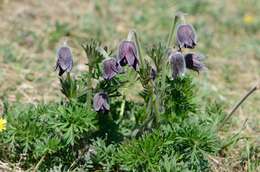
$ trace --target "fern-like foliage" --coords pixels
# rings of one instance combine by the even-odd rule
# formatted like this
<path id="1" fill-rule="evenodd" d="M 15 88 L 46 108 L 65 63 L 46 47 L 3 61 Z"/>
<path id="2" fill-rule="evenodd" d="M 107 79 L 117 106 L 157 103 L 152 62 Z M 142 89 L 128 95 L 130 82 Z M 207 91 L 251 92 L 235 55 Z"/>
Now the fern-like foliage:
<path id="1" fill-rule="evenodd" d="M 50 124 L 53 128 L 56 133 L 60 133 L 61 137 L 64 141 L 66 145 L 74 145 L 76 141 L 80 139 L 84 135 L 85 138 L 88 135 L 90 131 L 92 131 L 96 129 L 95 122 L 96 124 L 95 118 L 95 114 L 93 111 L 89 111 L 84 105 L 75 103 L 71 103 L 66 106 L 60 106 L 51 114 L 53 118 L 50 122 Z"/>
<path id="2" fill-rule="evenodd" d="M 31 163 L 39 161 L 41 157 L 45 156 L 45 166 L 43 163 L 42 168 L 46 167 L 55 162 L 71 163 L 71 160 L 76 158 L 77 153 L 74 153 L 73 148 L 83 144 L 82 140 L 87 138 L 91 140 L 91 134 L 96 131 L 95 113 L 89 110 L 82 104 L 73 101 L 65 105 L 59 104 L 35 106 L 37 107 L 30 106 L 22 111 L 19 109 L 10 109 L 6 115 L 8 122 L 8 130 L 1 135 L 1 142 L 8 148 L 4 152 L 9 160 L 16 162 L 20 160 L 23 167 L 29 168 Z M 52 159 L 50 155 L 59 155 L 58 159 Z M 22 155 L 24 158 L 20 159 Z M 87 142 L 88 140 L 83 141 Z"/>
<path id="3" fill-rule="evenodd" d="M 129 141 L 125 142 L 127 143 L 122 144 L 118 150 L 116 157 L 117 163 L 121 165 L 122 170 L 129 171 L 151 171 L 155 170 L 155 171 L 159 169 L 159 164 L 158 164 L 163 154 L 164 155 L 165 154 L 164 149 L 164 142 L 166 142 L 166 139 L 158 132 L 151 134 L 142 136 L 141 138 Z"/>
<path id="4" fill-rule="evenodd" d="M 82 84 L 80 84 L 79 80 L 75 79 L 72 79 L 69 73 L 68 73 L 66 78 L 60 78 L 61 90 L 62 93 L 70 100 L 75 100 L 85 95 L 86 93 L 86 89 L 84 89 L 84 85 Z"/>
<path id="5" fill-rule="evenodd" d="M 211 128 L 211 125 L 209 125 L 204 121 L 198 121 L 194 118 L 184 120 L 184 121 L 176 125 L 174 124 L 171 126 L 173 131 L 170 135 L 168 143 L 167 141 L 168 148 L 172 149 L 176 152 L 180 153 L 183 157 L 183 161 L 187 162 L 189 169 L 196 171 L 205 171 L 209 170 L 209 166 L 207 154 L 216 154 L 220 148 L 220 141 L 216 134 L 215 130 Z"/>
<path id="6" fill-rule="evenodd" d="M 187 119 L 179 123 L 163 126 L 160 130 L 156 130 L 152 133 L 144 135 L 141 138 L 127 141 L 120 146 L 114 155 L 117 163 L 122 170 L 129 171 L 169 171 L 170 169 L 174 171 L 208 171 L 209 169 L 208 155 L 214 155 L 220 150 L 220 142 L 214 129 L 205 121 L 195 119 Z"/>
<path id="7" fill-rule="evenodd" d="M 167 83 L 166 92 L 166 96 L 164 100 L 165 111 L 166 115 L 176 115 L 177 117 L 184 118 L 190 113 L 195 113 L 197 107 L 195 103 L 195 96 L 196 88 L 192 81 L 191 77 L 189 76 L 185 76 L 183 77 L 177 77 L 179 78 L 173 80 L 169 78 L 167 78 L 166 83 Z"/>

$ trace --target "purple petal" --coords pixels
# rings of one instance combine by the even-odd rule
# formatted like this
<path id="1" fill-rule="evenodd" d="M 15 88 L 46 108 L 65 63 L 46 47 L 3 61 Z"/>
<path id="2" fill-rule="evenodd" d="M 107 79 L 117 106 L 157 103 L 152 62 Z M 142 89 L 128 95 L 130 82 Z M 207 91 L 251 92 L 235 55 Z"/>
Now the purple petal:
<path id="1" fill-rule="evenodd" d="M 108 102 L 108 97 L 106 93 L 100 92 L 101 93 L 97 93 L 94 97 L 93 104 L 94 110 L 98 112 L 101 111 L 108 111 L 110 108 Z"/>
<path id="2" fill-rule="evenodd" d="M 182 25 L 179 25 L 177 29 L 177 33 L 176 38 L 177 36 L 177 42 L 180 48 L 184 47 L 185 48 L 193 48 L 195 47 L 197 43 L 196 36 L 194 29 L 192 25 L 184 24 L 180 24 Z"/>
<path id="3" fill-rule="evenodd" d="M 65 46 L 63 46 L 59 48 L 57 52 L 57 57 L 56 68 L 55 70 L 59 69 L 60 70 L 59 73 L 60 77 L 66 70 L 66 72 L 70 72 L 72 70 L 73 62 L 72 57 L 72 53 L 69 47 Z"/>
<path id="4" fill-rule="evenodd" d="M 139 62 L 137 55 L 137 50 L 135 45 L 134 42 L 130 41 L 124 41 L 120 44 L 119 49 L 118 57 L 119 59 L 120 65 L 124 66 L 126 63 L 130 66 L 131 66 L 135 69 L 136 69 Z"/>
<path id="5" fill-rule="evenodd" d="M 172 75 L 175 80 L 176 78 L 185 74 L 186 67 L 185 64 L 184 56 L 179 52 L 172 52 L 170 55 L 170 60 L 172 67 Z"/>
<path id="6" fill-rule="evenodd" d="M 205 66 L 202 61 L 203 57 L 202 59 L 202 55 L 200 55 L 192 53 L 187 53 L 189 54 L 185 54 L 185 58 L 186 66 L 187 68 L 195 71 L 198 72 L 204 69 L 205 67 Z"/>
<path id="7" fill-rule="evenodd" d="M 151 68 L 151 70 L 150 75 L 152 80 L 156 80 L 155 79 L 157 75 L 157 71 L 156 68 L 152 67 L 154 68 Z"/>
<path id="8" fill-rule="evenodd" d="M 115 76 L 116 74 L 120 72 L 121 68 L 121 67 L 116 60 L 117 59 L 109 58 L 111 59 L 107 59 L 103 61 L 103 75 L 105 79 L 109 79 L 109 80 Z"/>

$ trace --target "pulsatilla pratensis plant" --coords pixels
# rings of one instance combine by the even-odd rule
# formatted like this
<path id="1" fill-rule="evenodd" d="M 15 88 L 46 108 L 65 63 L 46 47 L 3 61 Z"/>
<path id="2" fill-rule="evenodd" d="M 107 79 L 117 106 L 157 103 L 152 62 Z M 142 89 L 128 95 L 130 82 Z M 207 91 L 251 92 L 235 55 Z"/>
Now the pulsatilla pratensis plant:
<path id="1" fill-rule="evenodd" d="M 183 54 L 183 48 L 193 49 L 197 44 L 197 37 L 195 30 L 191 24 L 185 24 L 183 15 L 179 14 L 175 18 L 171 29 L 169 35 L 167 43 L 154 44 L 151 48 L 146 49 L 147 55 L 143 53 L 139 38 L 135 31 L 130 31 L 126 39 L 119 43 L 117 51 L 113 52 L 107 48 L 103 48 L 101 43 L 92 39 L 82 44 L 83 49 L 85 50 L 88 62 L 89 71 L 80 78 L 85 84 L 85 102 L 89 108 L 91 108 L 98 113 L 102 113 L 116 119 L 119 116 L 121 123 L 124 115 L 128 113 L 125 104 L 130 102 L 126 99 L 134 92 L 138 92 L 143 99 L 142 104 L 145 113 L 140 114 L 142 120 L 137 122 L 137 116 L 134 117 L 135 121 L 132 134 L 134 136 L 139 135 L 148 129 L 159 127 L 163 120 L 163 116 L 170 116 L 169 111 L 173 116 L 175 115 L 186 114 L 196 111 L 196 107 L 193 102 L 194 92 L 193 84 L 189 77 L 185 75 L 187 68 L 198 72 L 206 68 L 202 61 L 201 55 L 194 53 L 194 52 Z M 64 71 L 70 72 L 72 61 L 72 55 L 70 50 L 67 46 L 65 50 L 59 48 L 58 53 L 59 57 L 57 62 L 63 74 Z M 184 107 L 181 113 L 173 104 L 179 104 Z M 176 45 L 172 44 L 174 36 L 176 40 Z M 67 77 L 61 80 L 67 80 L 71 77 Z M 136 86 L 140 83 L 143 87 Z M 75 86 L 70 89 L 77 89 Z M 62 83 L 64 91 L 64 81 Z M 172 108 L 170 112 L 168 107 Z M 78 92 L 72 90 L 70 92 Z M 127 92 L 127 89 L 132 90 Z M 177 29 L 175 34 L 175 27 Z M 171 77 L 169 74 L 171 70 Z M 135 97 L 138 99 L 138 95 Z"/>
<path id="2" fill-rule="evenodd" d="M 200 171 L 208 168 L 207 154 L 216 154 L 220 146 L 216 132 L 212 126 L 215 121 L 196 114 L 201 112 L 195 99 L 197 89 L 187 69 L 198 72 L 206 68 L 202 61 L 203 55 L 182 50 L 198 47 L 196 33 L 192 25 L 184 22 L 181 14 L 175 16 L 168 38 L 167 42 L 162 42 L 143 45 L 135 31 L 130 31 L 126 39 L 118 43 L 115 51 L 97 40 L 91 39 L 81 44 L 86 54 L 88 71 L 75 75 L 71 74 L 73 62 L 73 55 L 70 46 L 65 44 L 58 49 L 57 54 L 56 70 L 58 70 L 62 94 L 66 97 L 60 102 L 30 107 L 22 111 L 7 107 L 5 121 L 0 124 L 0 156 L 11 162 L 20 162 L 23 169 L 47 171 L 70 171 L 154 171 Z M 22 154 L 27 158 L 21 158 Z"/>

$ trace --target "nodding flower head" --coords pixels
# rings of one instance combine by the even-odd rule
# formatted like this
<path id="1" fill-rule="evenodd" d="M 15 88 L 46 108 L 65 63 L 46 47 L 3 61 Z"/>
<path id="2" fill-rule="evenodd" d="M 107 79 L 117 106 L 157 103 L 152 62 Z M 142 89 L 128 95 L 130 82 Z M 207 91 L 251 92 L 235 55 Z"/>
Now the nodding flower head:
<path id="1" fill-rule="evenodd" d="M 169 57 L 172 69 L 172 77 L 175 79 L 180 76 L 183 76 L 185 73 L 186 68 L 185 64 L 184 55 L 183 57 L 182 53 L 178 52 L 171 52 Z"/>
<path id="2" fill-rule="evenodd" d="M 180 49 L 181 48 L 191 48 L 191 49 L 195 47 L 197 43 L 197 39 L 195 31 L 192 25 L 186 24 L 182 24 L 178 26 L 177 31 L 177 36 L 176 34 L 177 39 L 177 43 Z"/>
<path id="3" fill-rule="evenodd" d="M 107 94 L 103 92 L 98 92 L 100 93 L 95 94 L 93 102 L 93 106 L 95 111 L 98 112 L 104 112 L 109 111 L 110 107 L 108 103 L 108 96 Z"/>
<path id="4" fill-rule="evenodd" d="M 66 45 L 66 43 L 64 43 L 64 45 L 59 48 L 57 52 L 57 60 L 55 70 L 59 69 L 59 76 L 62 76 L 64 72 L 70 72 L 72 69 L 73 64 L 72 55 L 71 49 Z"/>
<path id="5" fill-rule="evenodd" d="M 119 46 L 119 50 L 118 54 L 119 62 L 121 66 L 125 66 L 127 64 L 132 67 L 136 70 L 139 64 L 139 61 L 137 55 L 137 51 L 135 43 L 132 41 L 123 41 Z"/>
<path id="6" fill-rule="evenodd" d="M 150 76 L 152 80 L 156 80 L 155 79 L 157 75 L 157 71 L 155 67 L 152 67 L 150 72 Z"/>
<path id="7" fill-rule="evenodd" d="M 193 70 L 199 73 L 202 70 L 206 68 L 202 61 L 203 59 L 203 55 L 201 55 L 193 53 L 187 53 L 187 55 L 186 53 L 184 57 L 185 59 L 186 67 L 189 69 Z"/>
<path id="8" fill-rule="evenodd" d="M 103 75 L 104 79 L 109 80 L 113 78 L 114 76 L 120 72 L 122 68 L 121 67 L 117 61 L 117 60 L 113 58 L 108 58 L 110 59 L 105 59 L 103 62 Z"/>

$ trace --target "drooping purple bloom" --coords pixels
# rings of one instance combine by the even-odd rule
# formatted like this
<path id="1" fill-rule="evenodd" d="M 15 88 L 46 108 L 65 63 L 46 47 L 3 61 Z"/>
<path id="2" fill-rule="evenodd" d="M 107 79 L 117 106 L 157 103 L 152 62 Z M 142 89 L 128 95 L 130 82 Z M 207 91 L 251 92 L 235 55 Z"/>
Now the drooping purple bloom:
<path id="1" fill-rule="evenodd" d="M 183 55 L 181 54 L 183 53 L 177 52 L 171 52 L 169 57 L 170 59 L 170 61 L 172 69 L 172 76 L 175 80 L 178 77 L 183 76 L 185 73 L 186 68 L 185 64 L 185 60 Z"/>
<path id="2" fill-rule="evenodd" d="M 155 67 L 152 67 L 150 72 L 150 76 L 152 80 L 156 80 L 155 79 L 157 75 L 157 71 Z"/>
<path id="3" fill-rule="evenodd" d="M 111 79 L 117 74 L 121 71 L 121 67 L 117 61 L 117 60 L 113 58 L 108 58 L 110 59 L 105 59 L 103 62 L 103 75 L 104 79 L 109 80 Z"/>
<path id="4" fill-rule="evenodd" d="M 198 54 L 192 53 L 187 53 L 187 55 L 186 53 L 184 57 L 185 59 L 186 67 L 189 69 L 193 70 L 199 73 L 201 70 L 205 69 L 205 66 L 202 61 L 203 60 L 203 56 Z"/>
<path id="5" fill-rule="evenodd" d="M 98 112 L 104 112 L 109 111 L 110 107 L 108 103 L 108 96 L 107 94 L 103 92 L 98 92 L 100 93 L 95 94 L 93 101 L 93 106 L 95 111 Z"/>
<path id="6" fill-rule="evenodd" d="M 70 72 L 72 69 L 73 64 L 72 55 L 71 49 L 65 44 L 59 48 L 57 52 L 57 60 L 55 70 L 55 72 L 58 68 L 59 72 L 59 76 L 62 76 L 64 72 Z"/>
<path id="7" fill-rule="evenodd" d="M 181 48 L 191 48 L 191 49 L 195 47 L 197 43 L 197 37 L 194 29 L 192 25 L 188 24 L 182 24 L 180 25 L 179 25 L 177 29 L 177 33 L 176 37 L 177 39 L 177 43 L 180 49 Z"/>
<path id="8" fill-rule="evenodd" d="M 137 51 L 135 43 L 132 41 L 124 41 L 120 44 L 119 49 L 118 56 L 119 62 L 121 66 L 125 66 L 127 64 L 132 67 L 136 70 L 139 64 L 139 60 L 137 56 Z"/>

